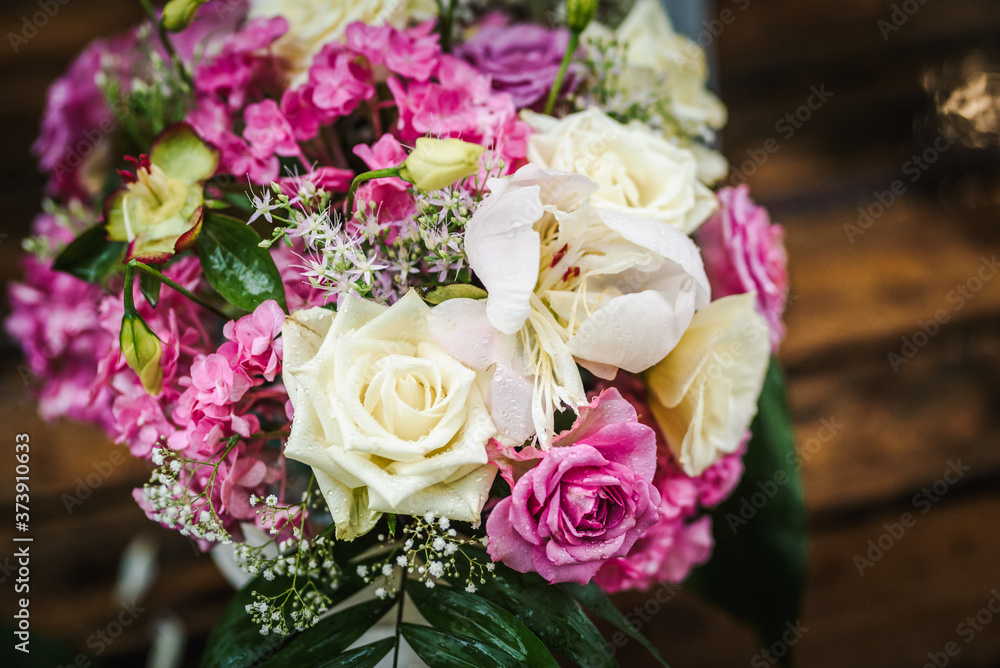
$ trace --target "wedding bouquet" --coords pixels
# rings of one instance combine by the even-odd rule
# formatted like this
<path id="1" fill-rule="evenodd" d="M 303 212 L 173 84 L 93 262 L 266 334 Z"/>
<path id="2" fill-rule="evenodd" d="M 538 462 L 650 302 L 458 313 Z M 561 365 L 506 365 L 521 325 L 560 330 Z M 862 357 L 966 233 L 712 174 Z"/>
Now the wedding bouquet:
<path id="1" fill-rule="evenodd" d="M 150 518 L 213 550 L 227 550 L 251 576 L 209 640 L 204 666 L 372 666 L 406 643 L 426 665 L 555 666 L 554 654 L 585 666 L 615 665 L 614 652 L 584 611 L 604 618 L 661 656 L 603 594 L 684 581 L 700 565 L 691 585 L 758 626 L 766 644 L 794 617 L 802 565 L 802 504 L 780 374 L 770 360 L 782 337 L 787 284 L 782 232 L 742 187 L 718 189 L 729 168 L 712 146 L 727 110 L 706 88 L 707 60 L 699 45 L 675 33 L 657 0 L 639 0 L 622 20 L 597 15 L 596 0 L 572 0 L 542 21 L 521 7 L 375 0 L 173 0 L 130 33 L 91 43 L 50 90 L 37 149 L 49 196 L 25 244 L 24 279 L 11 287 L 8 331 L 23 347 L 42 415 L 93 422 L 155 468 L 134 499 Z M 358 646 L 357 639 L 384 616 L 395 616 L 394 635 Z M 404 598 L 414 602 L 420 622 L 403 619 Z"/>

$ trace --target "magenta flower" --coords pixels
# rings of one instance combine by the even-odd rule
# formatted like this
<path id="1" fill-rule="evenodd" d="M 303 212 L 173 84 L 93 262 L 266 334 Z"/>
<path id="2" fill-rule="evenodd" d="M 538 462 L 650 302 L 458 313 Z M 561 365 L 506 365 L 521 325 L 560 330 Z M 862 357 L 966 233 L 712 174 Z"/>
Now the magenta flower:
<path id="1" fill-rule="evenodd" d="M 479 28 L 473 38 L 456 48 L 456 55 L 470 64 L 480 72 L 491 77 L 493 90 L 509 93 L 518 108 L 529 106 L 540 100 L 547 94 L 555 79 L 570 36 L 566 30 L 551 30 L 537 24 L 523 23 L 506 26 L 490 20 Z"/>
<path id="2" fill-rule="evenodd" d="M 431 75 L 437 65 L 441 51 L 438 41 L 438 36 L 434 31 L 435 21 L 428 21 L 407 30 L 398 30 L 390 25 L 374 26 L 358 22 L 353 23 L 347 28 L 346 35 L 347 43 L 350 48 L 362 55 L 373 65 L 384 65 L 387 71 L 418 81 L 426 81 Z"/>
<path id="3" fill-rule="evenodd" d="M 273 381 L 280 368 L 281 352 L 281 339 L 276 339 L 285 321 L 286 317 L 280 306 L 273 299 L 262 303 L 254 312 L 235 321 L 230 321 L 224 326 L 223 334 L 230 341 L 219 349 L 219 353 L 231 364 L 242 369 L 249 375 L 261 375 L 268 381 Z"/>
<path id="4" fill-rule="evenodd" d="M 697 240 L 702 249 L 705 269 L 711 284 L 713 299 L 755 291 L 757 296 L 757 309 L 769 326 L 772 349 L 776 351 L 786 331 L 782 320 L 788 294 L 787 256 L 783 241 L 784 231 L 780 225 L 772 224 L 767 210 L 757 205 L 750 199 L 748 186 L 742 185 L 736 188 L 724 188 L 718 192 L 720 208 L 697 232 Z"/>
<path id="5" fill-rule="evenodd" d="M 620 372 L 614 381 L 598 383 L 598 390 L 615 387 L 637 412 L 640 421 L 655 432 L 657 443 L 657 469 L 652 482 L 659 493 L 659 519 L 635 544 L 627 556 L 610 560 L 603 566 L 593 580 L 609 593 L 632 589 L 646 589 L 662 582 L 680 582 L 687 578 L 693 568 L 709 560 L 713 547 L 711 518 L 703 513 L 703 509 L 715 506 L 732 493 L 743 474 L 742 457 L 745 451 L 745 444 L 736 452 L 723 457 L 697 477 L 689 477 L 674 459 L 646 404 L 646 387 L 640 377 Z"/>
<path id="6" fill-rule="evenodd" d="M 522 474 L 513 486 L 511 496 L 501 500 L 487 520 L 488 550 L 492 558 L 520 572 L 536 571 L 550 582 L 575 582 L 586 584 L 608 560 L 628 555 L 634 544 L 658 519 L 659 494 L 652 483 L 656 462 L 656 439 L 653 430 L 639 422 L 634 408 L 614 388 L 604 392 L 583 410 L 572 428 L 556 437 L 552 446 L 535 467 Z"/>

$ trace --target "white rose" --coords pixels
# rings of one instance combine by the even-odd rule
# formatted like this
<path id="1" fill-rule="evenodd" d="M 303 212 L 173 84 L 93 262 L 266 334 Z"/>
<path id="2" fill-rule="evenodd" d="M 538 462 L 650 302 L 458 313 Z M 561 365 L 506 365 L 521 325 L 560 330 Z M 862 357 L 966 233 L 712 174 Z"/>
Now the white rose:
<path id="1" fill-rule="evenodd" d="M 770 352 L 768 326 L 755 310 L 755 294 L 749 293 L 719 299 L 698 311 L 678 344 L 666 357 L 647 372 L 650 409 L 673 453 L 686 473 L 691 476 L 698 476 L 725 454 L 734 452 L 738 449 L 757 410 L 757 401 L 762 389 Z"/>
<path id="2" fill-rule="evenodd" d="M 697 246 L 685 234 L 662 222 L 593 207 L 588 199 L 598 186 L 579 174 L 543 170 L 530 163 L 508 178 L 489 180 L 490 193 L 475 211 L 467 227 L 465 241 L 470 266 L 489 292 L 486 302 L 456 298 L 433 309 L 430 331 L 448 352 L 473 368 L 495 371 L 491 388 L 492 415 L 502 440 L 515 442 L 524 437 L 522 415 L 529 414 L 540 443 L 547 448 L 552 436 L 554 411 L 561 405 L 575 408 L 587 402 L 577 363 L 603 378 L 613 378 L 619 368 L 638 374 L 662 359 L 680 339 L 696 309 L 708 303 L 709 287 Z"/>
<path id="3" fill-rule="evenodd" d="M 496 432 L 476 383 L 476 373 L 443 352 L 429 337 L 426 323 L 431 310 L 413 290 L 391 307 L 346 297 L 338 314 L 319 307 L 291 314 L 284 326 L 284 379 L 294 411 L 291 434 L 285 448 L 286 456 L 310 465 L 332 513 L 338 539 L 350 540 L 370 530 L 383 512 L 422 515 L 429 511 L 457 520 L 478 522 L 496 471 L 488 462 L 485 445 Z"/>
<path id="4" fill-rule="evenodd" d="M 726 123 L 726 108 L 713 93 L 707 89 L 708 67 L 705 52 L 698 44 L 674 31 L 668 16 L 659 0 L 638 0 L 614 34 L 619 44 L 624 45 L 627 71 L 622 74 L 627 83 L 637 87 L 648 87 L 651 80 L 661 79 L 673 113 L 676 119 L 699 135 L 704 128 L 719 129 Z"/>
<path id="5" fill-rule="evenodd" d="M 423 20 L 436 16 L 436 4 L 430 0 L 250 0 L 249 18 L 282 16 L 288 21 L 289 31 L 277 41 L 274 47 L 275 52 L 287 62 L 289 73 L 297 80 L 303 77 L 314 57 L 326 43 L 344 41 L 347 26 L 357 21 L 372 25 L 382 25 L 389 22 L 399 25 L 404 24 L 408 19 Z"/>
<path id="6" fill-rule="evenodd" d="M 599 186 L 589 199 L 596 206 L 667 223 L 688 235 L 710 216 L 718 204 L 713 193 L 699 181 L 697 161 L 692 153 L 664 139 L 636 120 L 625 126 L 595 107 L 559 119 L 529 111 L 522 112 L 522 117 L 535 131 L 528 139 L 527 159 L 542 168 L 579 173 L 588 177 Z"/>

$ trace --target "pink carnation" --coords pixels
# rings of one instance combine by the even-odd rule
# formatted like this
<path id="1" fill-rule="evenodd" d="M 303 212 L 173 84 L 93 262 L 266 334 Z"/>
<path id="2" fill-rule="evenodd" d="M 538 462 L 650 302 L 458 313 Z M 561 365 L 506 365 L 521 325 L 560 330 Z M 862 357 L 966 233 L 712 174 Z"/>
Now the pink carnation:
<path id="1" fill-rule="evenodd" d="M 494 561 L 501 561 L 519 572 L 536 571 L 550 582 L 570 581 L 586 584 L 608 560 L 627 555 L 635 543 L 658 519 L 659 494 L 652 483 L 655 466 L 655 436 L 652 430 L 638 422 L 636 412 L 613 388 L 598 396 L 587 406 L 571 429 L 559 435 L 535 467 L 522 474 L 513 486 L 512 494 L 498 503 L 487 519 L 488 550 Z"/>
<path id="2" fill-rule="evenodd" d="M 750 199 L 748 186 L 742 185 L 736 188 L 723 188 L 718 194 L 720 209 L 698 230 L 697 239 L 702 250 L 706 272 L 712 287 L 713 299 L 756 291 L 758 310 L 769 326 L 772 348 L 776 351 L 786 331 L 782 320 L 788 294 L 787 256 L 783 241 L 784 232 L 780 225 L 772 224 L 767 210 L 757 205 Z"/>

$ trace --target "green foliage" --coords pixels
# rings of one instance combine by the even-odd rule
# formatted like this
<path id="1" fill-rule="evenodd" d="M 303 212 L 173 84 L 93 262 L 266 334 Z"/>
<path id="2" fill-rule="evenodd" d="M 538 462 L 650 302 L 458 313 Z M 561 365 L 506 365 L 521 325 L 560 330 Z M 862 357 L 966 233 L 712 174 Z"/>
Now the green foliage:
<path id="1" fill-rule="evenodd" d="M 274 299 L 287 311 L 284 289 L 280 275 L 268 250 L 260 247 L 260 236 L 244 223 L 236 219 L 212 212 L 206 214 L 198 241 L 198 254 L 205 277 L 215 290 L 232 305 L 251 312 L 264 301 Z"/>
<path id="2" fill-rule="evenodd" d="M 557 664 L 540 640 L 516 617 L 506 610 L 482 597 L 453 588 L 440 586 L 432 588 L 414 586 L 407 590 L 423 617 L 436 629 L 472 639 L 501 651 L 521 664 L 541 668 L 556 668 Z"/>
<path id="3" fill-rule="evenodd" d="M 98 225 L 87 230 L 78 236 L 75 240 L 65 247 L 55 260 L 53 267 L 90 283 L 96 283 L 120 268 L 126 248 L 126 243 L 109 241 L 102 225 Z"/>
<path id="4" fill-rule="evenodd" d="M 645 647 L 661 665 L 668 668 L 666 663 L 653 644 L 640 632 L 634 628 L 610 600 L 599 586 L 593 583 L 584 586 L 574 583 L 564 583 L 560 585 L 585 609 L 612 624 Z"/>
<path id="5" fill-rule="evenodd" d="M 734 494 L 713 513 L 715 547 L 712 560 L 694 573 L 688 583 L 710 600 L 756 628 L 763 645 L 768 646 L 781 639 L 788 623 L 794 624 L 798 620 L 803 583 L 806 553 L 806 535 L 804 497 L 796 459 L 793 434 L 783 378 L 777 363 L 772 359 L 760 399 L 758 413 L 752 425 L 752 437 L 744 460 L 746 471 Z M 752 495 L 762 493 L 758 484 L 773 486 L 774 494 L 748 518 L 744 504 Z"/>

